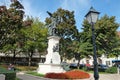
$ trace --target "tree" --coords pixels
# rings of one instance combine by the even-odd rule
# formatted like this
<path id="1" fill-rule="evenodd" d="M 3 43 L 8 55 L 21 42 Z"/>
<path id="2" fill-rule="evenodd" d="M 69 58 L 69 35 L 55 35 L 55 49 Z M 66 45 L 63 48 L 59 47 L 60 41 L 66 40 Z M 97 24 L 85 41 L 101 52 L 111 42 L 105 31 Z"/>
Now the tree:
<path id="1" fill-rule="evenodd" d="M 69 49 L 71 45 L 72 39 L 73 41 L 76 37 L 75 36 L 77 35 L 78 31 L 76 28 L 75 23 L 74 14 L 73 10 L 71 13 L 70 11 L 59 8 L 57 11 L 52 14 L 54 18 L 58 19 L 57 20 L 57 24 L 56 27 L 57 31 L 57 35 L 61 37 L 60 44 L 60 53 L 61 55 L 65 55 L 66 57 L 70 58 L 73 57 L 69 54 L 74 54 L 72 53 L 74 52 Z M 49 25 L 51 22 L 52 21 L 50 17 L 47 17 L 46 20 L 46 25 Z"/>
<path id="2" fill-rule="evenodd" d="M 74 55 L 76 60 L 78 60 L 77 66 L 79 69 L 80 64 L 80 60 L 85 57 L 88 57 L 88 59 L 90 54 L 91 56 L 92 52 L 91 53 L 92 49 L 92 45 L 88 42 L 90 41 L 87 41 L 87 37 L 85 37 L 85 33 L 86 35 L 86 36 L 90 34 L 86 34 L 86 30 L 84 34 L 84 32 L 79 32 L 77 36 L 76 35 L 76 39 L 72 42 L 72 50 L 73 50 L 75 54 Z M 89 54 L 88 52 L 89 50 Z"/>
<path id="3" fill-rule="evenodd" d="M 104 16 L 100 19 L 96 25 L 96 36 L 97 34 L 96 38 L 97 42 L 96 42 L 98 46 L 96 47 L 98 47 L 98 51 L 100 54 L 104 53 L 109 55 L 115 47 L 116 45 L 117 37 L 118 37 L 116 33 L 117 29 L 119 26 L 119 24 L 115 22 L 115 17 L 114 16 L 110 17 L 106 15 Z"/>
<path id="4" fill-rule="evenodd" d="M 17 42 L 19 42 L 19 36 L 20 32 L 19 34 L 21 28 L 23 27 L 23 20 L 24 12 L 23 10 L 24 8 L 21 3 L 17 0 L 12 0 L 11 3 L 10 7 L 7 9 L 6 6 L 0 6 L 0 20 L 1 18 L 0 23 L 0 33 L 1 31 L 0 38 L 0 49 L 2 49 L 2 52 L 7 53 L 5 52 L 11 51 L 9 52 L 13 53 L 13 61 L 14 61 L 16 54 L 17 51 L 18 53 L 18 47 Z"/>
<path id="5" fill-rule="evenodd" d="M 40 22 L 38 18 L 28 18 L 27 21 L 33 20 L 32 21 L 31 25 L 28 26 L 23 28 L 22 30 L 21 28 L 21 33 L 23 34 L 22 38 L 23 36 L 23 40 L 21 42 L 23 45 L 22 44 L 23 52 L 27 53 L 27 54 L 29 58 L 29 67 L 31 64 L 31 60 L 36 51 L 36 50 L 40 52 L 41 52 L 45 51 L 47 46 L 46 42 L 47 36 L 47 30 L 42 22 Z"/>
<path id="6" fill-rule="evenodd" d="M 116 57 L 118 60 L 118 58 L 120 54 L 120 36 L 117 36 L 116 39 L 115 43 L 113 47 L 114 47 L 111 52 L 112 53 L 106 55 L 109 57 Z M 117 33 L 118 35 L 118 32 Z"/>
<path id="7" fill-rule="evenodd" d="M 101 56 L 103 54 L 107 54 L 109 55 L 115 48 L 116 47 L 118 46 L 115 44 L 117 40 L 117 36 L 116 31 L 119 26 L 118 23 L 115 22 L 115 18 L 114 16 L 110 17 L 106 15 L 102 17 L 100 17 L 102 18 L 98 20 L 94 27 L 95 27 L 96 44 L 97 52 L 98 56 Z M 86 54 L 87 52 L 88 54 L 92 52 L 93 52 L 92 49 L 92 41 L 91 37 L 92 39 L 91 30 L 91 26 L 88 22 L 88 21 L 85 20 L 83 24 L 84 28 L 83 26 L 83 32 L 82 32 L 85 42 L 84 40 L 83 45 L 85 45 L 90 47 L 86 47 L 90 50 L 86 50 Z M 86 44 L 87 42 L 87 45 Z"/>
<path id="8" fill-rule="evenodd" d="M 22 26 L 22 24 L 24 12 L 25 11 L 21 10 L 25 8 L 19 3 L 20 2 L 16 0 L 12 2 L 9 9 L 6 8 L 6 6 L 1 6 L 0 9 L 0 20 L 1 18 L 0 23 L 1 24 L 0 27 L 1 25 L 0 30 L 1 34 L 0 35 L 0 41 L 1 39 L 0 44 L 1 45 L 0 47 L 2 47 L 2 45 L 6 44 L 6 42 L 10 42 L 11 41 L 10 38 L 11 38 L 15 35 L 13 34 L 18 31 Z"/>
<path id="9" fill-rule="evenodd" d="M 92 41 L 92 36 L 91 25 L 87 22 L 89 21 L 84 20 L 83 25 L 83 29 L 82 27 L 83 31 L 83 32 L 80 33 L 80 45 L 79 43 L 80 47 L 79 45 L 79 51 L 83 54 L 85 55 L 83 56 L 89 57 L 87 56 L 92 55 L 93 50 Z"/>

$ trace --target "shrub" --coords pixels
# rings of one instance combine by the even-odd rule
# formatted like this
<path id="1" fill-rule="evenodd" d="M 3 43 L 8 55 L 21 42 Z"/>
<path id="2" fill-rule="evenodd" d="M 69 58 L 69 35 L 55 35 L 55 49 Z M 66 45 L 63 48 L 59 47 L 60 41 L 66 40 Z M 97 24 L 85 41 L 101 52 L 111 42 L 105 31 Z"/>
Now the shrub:
<path id="1" fill-rule="evenodd" d="M 108 68 L 105 72 L 110 73 L 117 73 L 117 67 L 112 67 Z"/>
<path id="2" fill-rule="evenodd" d="M 9 71 L 4 68 L 0 67 L 0 74 L 4 74 L 5 76 L 5 80 L 15 80 L 16 78 L 16 72 L 14 71 Z"/>
<path id="3" fill-rule="evenodd" d="M 79 70 L 71 70 L 73 71 L 69 71 L 64 73 L 47 73 L 45 76 L 45 78 L 49 78 L 58 79 L 80 79 L 89 78 L 91 76 L 87 73 Z"/>
<path id="4" fill-rule="evenodd" d="M 6 77 L 5 76 L 5 80 L 15 80 L 16 78 L 16 73 L 12 71 L 13 72 L 9 72 L 3 73 Z"/>

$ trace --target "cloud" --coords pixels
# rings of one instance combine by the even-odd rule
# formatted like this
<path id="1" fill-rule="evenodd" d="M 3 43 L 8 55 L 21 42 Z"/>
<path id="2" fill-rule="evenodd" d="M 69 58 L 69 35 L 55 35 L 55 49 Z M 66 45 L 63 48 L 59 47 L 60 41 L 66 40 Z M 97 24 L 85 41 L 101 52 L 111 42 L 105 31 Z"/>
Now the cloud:
<path id="1" fill-rule="evenodd" d="M 90 6 L 90 0 L 62 0 L 61 4 L 62 2 L 61 6 L 62 8 L 70 10 L 73 10 L 77 12 L 79 10 Z"/>

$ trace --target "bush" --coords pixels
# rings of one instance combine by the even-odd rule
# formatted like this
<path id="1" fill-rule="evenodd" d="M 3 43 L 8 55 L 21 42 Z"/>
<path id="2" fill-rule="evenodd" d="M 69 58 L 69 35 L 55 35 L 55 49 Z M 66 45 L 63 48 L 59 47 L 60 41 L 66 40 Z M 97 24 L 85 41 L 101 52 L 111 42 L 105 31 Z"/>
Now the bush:
<path id="1" fill-rule="evenodd" d="M 73 71 L 69 71 L 64 73 L 47 73 L 45 76 L 45 78 L 60 79 L 79 79 L 90 78 L 90 75 L 88 73 L 78 70 L 71 70 Z"/>
<path id="2" fill-rule="evenodd" d="M 4 68 L 0 67 L 0 74 L 4 74 L 5 76 L 5 80 L 15 80 L 16 78 L 16 72 L 14 71 L 9 71 Z"/>
<path id="3" fill-rule="evenodd" d="M 109 68 L 104 72 L 111 73 L 114 74 L 112 73 L 117 73 L 117 67 L 111 67 Z"/>
<path id="4" fill-rule="evenodd" d="M 5 76 L 5 80 L 16 80 L 16 73 L 14 72 L 5 72 L 7 73 L 3 73 L 6 77 Z"/>

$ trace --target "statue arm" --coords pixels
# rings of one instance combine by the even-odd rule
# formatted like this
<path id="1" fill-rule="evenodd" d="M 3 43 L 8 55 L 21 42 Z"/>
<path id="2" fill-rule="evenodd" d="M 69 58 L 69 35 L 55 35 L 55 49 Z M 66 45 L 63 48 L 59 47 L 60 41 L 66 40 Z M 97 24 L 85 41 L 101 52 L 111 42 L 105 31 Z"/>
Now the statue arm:
<path id="1" fill-rule="evenodd" d="M 52 16 L 52 12 L 51 14 L 48 10 L 47 13 L 48 13 L 51 18 Z"/>

